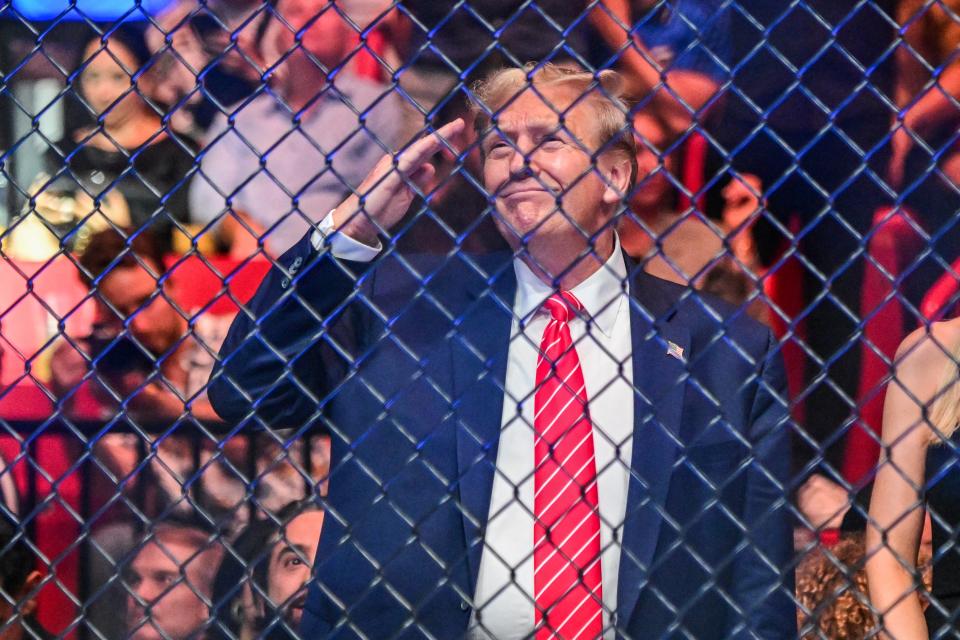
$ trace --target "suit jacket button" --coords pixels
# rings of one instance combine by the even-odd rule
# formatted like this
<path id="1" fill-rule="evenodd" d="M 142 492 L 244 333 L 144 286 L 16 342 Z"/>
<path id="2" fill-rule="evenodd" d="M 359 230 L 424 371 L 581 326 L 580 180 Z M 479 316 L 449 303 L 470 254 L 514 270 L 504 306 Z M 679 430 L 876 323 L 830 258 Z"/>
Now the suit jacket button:
<path id="1" fill-rule="evenodd" d="M 459 606 L 462 611 L 466 611 L 470 609 L 470 608 L 469 604 L 465 601 L 461 601 Z"/>

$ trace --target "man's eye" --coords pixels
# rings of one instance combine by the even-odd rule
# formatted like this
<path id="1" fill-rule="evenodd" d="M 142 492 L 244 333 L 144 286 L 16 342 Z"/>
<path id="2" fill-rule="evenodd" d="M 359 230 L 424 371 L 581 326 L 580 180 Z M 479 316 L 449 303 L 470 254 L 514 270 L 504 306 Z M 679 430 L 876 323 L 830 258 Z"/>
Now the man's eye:
<path id="1" fill-rule="evenodd" d="M 284 563 L 284 567 L 288 568 L 297 566 L 301 566 L 305 564 L 302 559 L 298 556 L 288 557 Z"/>

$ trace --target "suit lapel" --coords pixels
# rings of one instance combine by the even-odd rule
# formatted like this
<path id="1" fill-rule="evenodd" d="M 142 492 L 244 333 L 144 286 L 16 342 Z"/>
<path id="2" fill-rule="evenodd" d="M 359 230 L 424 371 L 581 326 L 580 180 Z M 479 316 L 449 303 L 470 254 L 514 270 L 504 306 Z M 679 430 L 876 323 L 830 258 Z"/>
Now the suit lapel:
<path id="1" fill-rule="evenodd" d="M 648 579 L 663 520 L 661 513 L 666 503 L 672 470 L 678 451 L 677 441 L 684 400 L 685 381 L 691 348 L 688 330 L 665 303 L 663 293 L 653 286 L 649 276 L 638 274 L 631 277 L 631 330 L 633 347 L 634 413 L 634 436 L 632 450 L 632 463 L 622 541 L 622 550 L 619 570 L 617 611 L 621 628 L 625 629 L 636 606 L 640 592 Z"/>
<path id="2" fill-rule="evenodd" d="M 634 414 L 634 439 L 618 583 L 617 609 L 621 625 L 626 627 L 649 573 L 663 520 L 661 511 L 666 502 L 672 469 L 676 459 L 690 346 L 689 331 L 668 307 L 650 277 L 640 273 L 631 277 L 631 334 L 633 346 Z M 467 554 L 470 595 L 476 588 L 497 457 L 516 281 L 511 261 L 499 256 L 478 262 L 490 277 L 466 283 L 466 306 L 460 314 L 459 330 L 451 345 L 455 413 L 458 419 L 457 438 L 458 490 Z M 683 350 L 671 349 L 671 344 Z"/>
<path id="3" fill-rule="evenodd" d="M 457 451 L 459 500 L 462 514 L 470 582 L 468 586 L 470 595 L 475 591 L 483 546 L 483 536 L 488 514 L 496 463 L 501 424 L 507 361 L 516 284 L 515 274 L 510 260 L 498 255 L 477 261 L 490 277 L 467 283 L 467 306 L 461 314 L 459 330 L 451 344 L 455 410 L 457 417 Z"/>

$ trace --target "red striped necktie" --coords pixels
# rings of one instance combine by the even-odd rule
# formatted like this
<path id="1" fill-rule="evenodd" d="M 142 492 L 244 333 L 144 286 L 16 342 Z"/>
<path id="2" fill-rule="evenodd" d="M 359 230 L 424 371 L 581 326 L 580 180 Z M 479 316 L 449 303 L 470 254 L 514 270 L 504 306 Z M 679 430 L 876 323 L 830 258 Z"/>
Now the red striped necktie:
<path id="1" fill-rule="evenodd" d="M 537 627 L 536 640 L 598 638 L 603 627 L 597 475 L 592 428 L 584 379 L 576 349 L 572 340 L 567 320 L 584 307 L 570 292 L 560 292 L 547 299 L 543 307 L 552 314 L 542 338 L 536 372 L 535 411 L 534 583 Z"/>

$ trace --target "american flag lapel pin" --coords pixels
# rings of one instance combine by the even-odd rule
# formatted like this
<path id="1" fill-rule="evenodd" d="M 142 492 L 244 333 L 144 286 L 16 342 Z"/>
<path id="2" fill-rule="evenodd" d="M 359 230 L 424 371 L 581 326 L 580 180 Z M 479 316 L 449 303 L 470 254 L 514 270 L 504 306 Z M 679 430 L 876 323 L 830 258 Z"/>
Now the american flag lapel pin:
<path id="1" fill-rule="evenodd" d="M 667 355 L 671 356 L 683 362 L 684 348 L 671 341 L 668 341 L 667 346 Z"/>

